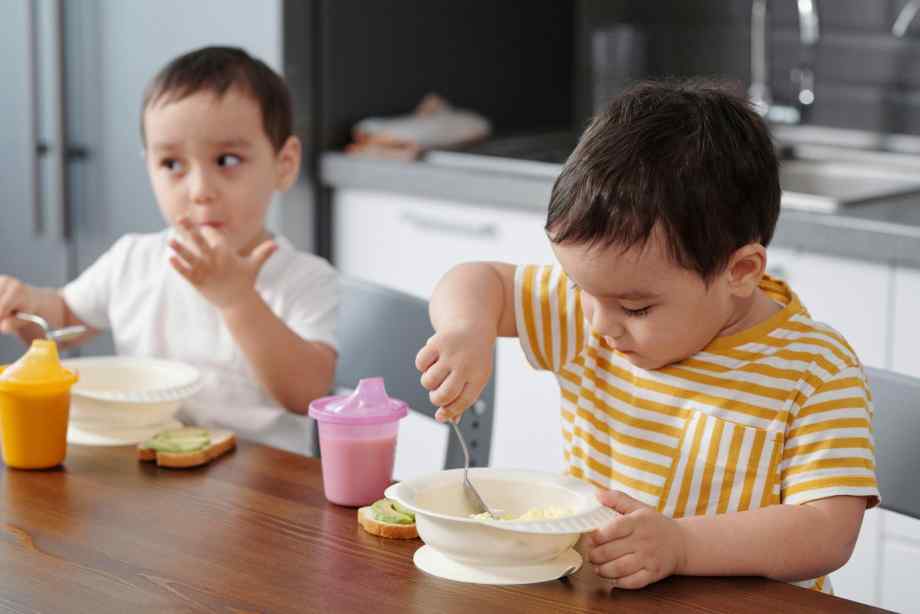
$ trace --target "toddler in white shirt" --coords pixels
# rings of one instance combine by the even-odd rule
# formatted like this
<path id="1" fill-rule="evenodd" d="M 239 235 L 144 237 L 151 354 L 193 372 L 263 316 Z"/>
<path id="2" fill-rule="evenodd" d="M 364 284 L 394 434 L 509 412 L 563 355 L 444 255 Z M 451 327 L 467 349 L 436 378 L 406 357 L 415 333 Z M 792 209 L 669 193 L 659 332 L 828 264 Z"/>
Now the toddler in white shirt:
<path id="1" fill-rule="evenodd" d="M 292 106 L 287 85 L 270 67 L 237 48 L 207 47 L 176 58 L 155 76 L 144 95 L 141 126 L 147 168 L 159 207 L 169 227 L 160 233 L 124 236 L 75 280 L 62 289 L 38 289 L 11 277 L 0 277 L 0 330 L 29 342 L 41 332 L 13 315 L 20 311 L 40 314 L 54 327 L 83 324 L 90 330 L 70 344 L 80 344 L 104 329 L 111 329 L 118 354 L 180 360 L 195 366 L 203 372 L 204 389 L 182 409 L 186 422 L 232 429 L 243 437 L 304 454 L 311 453 L 310 423 L 305 416 L 310 402 L 331 389 L 337 356 L 334 336 L 338 291 L 336 273 L 324 259 L 297 251 L 287 241 L 268 232 L 264 223 L 274 192 L 287 190 L 296 180 L 301 163 L 301 144 L 292 133 Z"/>

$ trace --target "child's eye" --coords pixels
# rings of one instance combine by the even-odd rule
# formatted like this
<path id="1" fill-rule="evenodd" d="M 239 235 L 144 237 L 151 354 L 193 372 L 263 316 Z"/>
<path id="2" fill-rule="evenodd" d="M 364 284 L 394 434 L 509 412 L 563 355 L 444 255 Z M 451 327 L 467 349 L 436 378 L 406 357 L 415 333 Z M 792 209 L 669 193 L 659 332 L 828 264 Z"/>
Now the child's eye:
<path id="1" fill-rule="evenodd" d="M 646 316 L 649 312 L 652 306 L 648 306 L 638 309 L 630 309 L 623 307 L 624 314 L 628 317 L 634 317 L 638 318 Z"/>
<path id="2" fill-rule="evenodd" d="M 226 167 L 234 167 L 242 163 L 241 157 L 231 154 L 225 154 L 218 156 L 217 161 L 219 166 Z"/>
<path id="3" fill-rule="evenodd" d="M 181 162 L 175 159 L 168 158 L 160 160 L 160 166 L 166 169 L 171 172 L 177 172 L 182 170 Z"/>

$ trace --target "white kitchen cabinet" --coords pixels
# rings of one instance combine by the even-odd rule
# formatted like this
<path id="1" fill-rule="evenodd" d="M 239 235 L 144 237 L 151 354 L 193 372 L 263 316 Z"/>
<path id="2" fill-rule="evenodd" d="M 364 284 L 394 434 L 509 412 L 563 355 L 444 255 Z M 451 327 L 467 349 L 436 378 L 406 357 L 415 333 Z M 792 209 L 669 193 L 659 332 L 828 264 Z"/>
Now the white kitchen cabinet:
<path id="1" fill-rule="evenodd" d="M 496 355 L 496 405 L 498 409 L 493 425 L 495 441 L 501 443 L 493 449 L 491 462 L 492 466 L 526 468 L 558 472 L 564 471 L 563 442 L 560 420 L 560 390 L 553 374 L 531 368 L 517 339 L 499 339 Z M 502 259 L 518 264 L 551 264 L 556 261 L 543 229 L 545 218 L 542 212 L 534 211 L 505 216 L 501 227 Z"/>
<path id="2" fill-rule="evenodd" d="M 454 265 L 469 260 L 492 260 L 501 258 L 501 243 L 498 236 L 501 214 L 498 210 L 446 204 L 405 196 L 373 192 L 339 190 L 334 197 L 334 260 L 338 269 L 344 273 L 357 276 L 425 298 L 429 297 L 437 281 Z"/>
<path id="3" fill-rule="evenodd" d="M 795 263 L 801 253 L 795 249 L 789 248 L 769 247 L 767 253 L 767 264 L 766 271 L 769 275 L 787 282 L 788 284 L 790 272 L 795 269 Z"/>
<path id="4" fill-rule="evenodd" d="M 890 337 L 891 313 L 890 290 L 892 282 L 892 270 L 886 265 L 873 264 L 850 259 L 820 255 L 797 249 L 770 247 L 768 251 L 767 273 L 787 282 L 816 320 L 830 325 L 840 332 L 852 346 L 863 363 L 874 367 L 889 367 L 888 346 Z"/>
<path id="5" fill-rule="evenodd" d="M 878 604 L 880 588 L 879 584 L 883 518 L 887 511 L 876 508 L 866 511 L 858 540 L 850 559 L 845 566 L 831 574 L 831 580 L 836 594 L 847 599 L 869 604 Z"/>
<path id="6" fill-rule="evenodd" d="M 335 194 L 334 262 L 341 273 L 357 276 L 428 299 L 438 280 L 453 266 L 462 262 L 481 260 L 538 263 L 551 263 L 554 257 L 542 229 L 544 221 L 542 213 L 483 207 L 383 193 L 340 189 Z M 517 340 L 501 339 L 496 354 L 496 399 L 490 464 L 494 466 L 531 468 L 561 471 L 563 467 L 561 428 L 559 422 L 559 392 L 553 376 L 530 369 Z M 426 446 L 404 445 L 398 447 L 395 474 L 402 479 L 440 468 L 446 446 L 447 430 L 429 419 L 413 413 L 401 424 L 400 441 L 429 442 Z M 444 437 L 438 438 L 436 429 L 443 429 Z"/>
<path id="7" fill-rule="evenodd" d="M 783 266 L 786 280 L 797 294 L 814 319 L 830 325 L 845 337 L 864 364 L 877 367 L 888 367 L 888 346 L 889 342 L 891 267 L 849 259 L 804 252 L 798 252 L 788 264 Z"/>
<path id="8" fill-rule="evenodd" d="M 884 531 L 882 563 L 880 571 L 881 593 L 880 606 L 885 608 L 904 613 L 920 613 L 920 585 L 917 581 L 917 571 L 920 567 L 920 533 L 917 529 L 918 521 L 901 516 L 892 512 L 887 512 Z M 905 531 L 912 537 L 904 536 Z M 889 531 L 889 526 L 894 526 L 893 530 Z"/>
<path id="9" fill-rule="evenodd" d="M 909 268 L 896 268 L 894 276 L 894 313 L 892 353 L 891 369 L 913 376 L 920 377 L 920 270 Z"/>

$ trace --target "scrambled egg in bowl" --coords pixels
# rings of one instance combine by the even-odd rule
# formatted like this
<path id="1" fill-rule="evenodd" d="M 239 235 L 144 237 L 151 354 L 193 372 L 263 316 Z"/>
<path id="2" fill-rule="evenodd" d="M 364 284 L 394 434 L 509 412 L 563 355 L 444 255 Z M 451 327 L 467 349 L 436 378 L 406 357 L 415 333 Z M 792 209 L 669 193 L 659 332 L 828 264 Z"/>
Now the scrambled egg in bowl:
<path id="1" fill-rule="evenodd" d="M 500 514 L 497 520 L 512 521 L 532 521 L 556 519 L 574 515 L 574 511 L 569 508 L 560 506 L 549 506 L 547 507 L 538 507 L 532 508 L 520 516 L 515 516 L 511 514 Z M 493 518 L 487 511 L 482 513 L 471 515 L 471 518 L 488 520 Z"/>

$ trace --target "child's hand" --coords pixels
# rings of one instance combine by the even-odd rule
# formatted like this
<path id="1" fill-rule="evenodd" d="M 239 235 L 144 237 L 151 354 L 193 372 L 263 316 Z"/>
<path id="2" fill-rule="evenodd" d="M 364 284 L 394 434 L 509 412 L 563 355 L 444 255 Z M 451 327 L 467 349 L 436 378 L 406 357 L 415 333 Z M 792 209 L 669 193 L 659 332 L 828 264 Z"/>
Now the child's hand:
<path id="1" fill-rule="evenodd" d="M 459 327 L 455 329 L 441 331 L 431 337 L 417 355 L 415 365 L 422 374 L 420 380 L 423 387 L 430 391 L 429 397 L 433 405 L 439 408 L 435 417 L 440 422 L 459 418 L 466 409 L 476 401 L 488 381 L 492 371 L 493 348 L 496 336 L 483 329 Z"/>
<path id="2" fill-rule="evenodd" d="M 20 327 L 30 324 L 28 322 L 15 317 L 15 313 L 20 311 L 30 313 L 35 311 L 33 305 L 32 288 L 28 285 L 15 278 L 7 276 L 0 276 L 0 332 L 8 334 L 15 334 Z"/>
<path id="3" fill-rule="evenodd" d="M 194 249 L 176 240 L 170 240 L 169 246 L 177 253 L 170 257 L 170 264 L 210 302 L 219 309 L 227 307 L 240 297 L 253 290 L 256 278 L 262 266 L 277 249 L 277 245 L 271 240 L 267 240 L 258 245 L 248 256 L 240 256 L 227 242 L 222 233 L 210 227 L 198 228 L 186 217 L 179 220 L 179 230 L 194 244 Z"/>
<path id="4" fill-rule="evenodd" d="M 684 564 L 686 547 L 682 529 L 677 521 L 619 491 L 603 491 L 598 494 L 599 502 L 623 514 L 593 533 L 588 538 L 589 547 L 588 558 L 594 565 L 596 574 L 614 580 L 617 587 L 630 589 L 641 588 L 678 572 Z"/>

